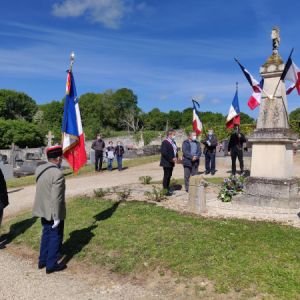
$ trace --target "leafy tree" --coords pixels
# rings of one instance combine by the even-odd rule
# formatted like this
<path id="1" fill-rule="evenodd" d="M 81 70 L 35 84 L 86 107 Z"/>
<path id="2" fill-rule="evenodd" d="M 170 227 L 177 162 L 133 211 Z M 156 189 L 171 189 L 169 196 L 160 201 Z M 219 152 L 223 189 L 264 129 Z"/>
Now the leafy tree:
<path id="1" fill-rule="evenodd" d="M 181 127 L 182 117 L 182 113 L 180 111 L 176 111 L 170 110 L 167 116 L 169 127 L 176 129 L 178 129 Z"/>
<path id="2" fill-rule="evenodd" d="M 44 137 L 48 131 L 51 130 L 51 131 L 54 135 L 54 142 L 58 142 L 58 144 L 61 140 L 61 131 L 63 112 L 63 104 L 64 106 L 63 100 L 61 101 L 56 101 L 54 100 L 49 103 L 45 104 L 39 106 L 39 111 L 35 114 L 34 119 L 34 123 L 38 125 Z"/>
<path id="3" fill-rule="evenodd" d="M 299 121 L 300 123 L 300 108 L 298 108 L 294 110 L 291 112 L 290 111 L 289 117 L 291 121 Z"/>
<path id="4" fill-rule="evenodd" d="M 154 108 L 149 112 L 143 115 L 143 121 L 145 129 L 150 130 L 154 130 L 158 131 L 165 130 L 167 124 L 168 118 L 166 113 L 161 112 L 158 108 Z"/>
<path id="5" fill-rule="evenodd" d="M 25 148 L 26 146 L 31 147 L 36 147 L 44 145 L 44 136 L 42 132 L 38 126 L 34 124 L 28 122 L 24 120 L 0 120 L 0 148 L 8 148 L 13 142 L 20 147 Z"/>
<path id="6" fill-rule="evenodd" d="M 30 97 L 24 93 L 18 92 L 12 90 L 8 90 L 2 89 L 0 92 L 0 118 L 8 120 L 14 120 L 19 119 L 28 121 L 32 121 L 33 117 L 37 111 L 38 107 L 35 101 Z"/>
<path id="7" fill-rule="evenodd" d="M 185 128 L 186 127 L 190 126 L 192 124 L 193 110 L 192 108 L 188 108 L 184 110 L 183 110 L 182 114 L 181 123 L 181 127 Z M 201 115 L 200 116 L 201 118 Z"/>
<path id="8" fill-rule="evenodd" d="M 131 128 L 134 132 L 136 126 L 131 125 L 138 123 L 138 117 L 141 110 L 138 106 L 137 96 L 134 94 L 132 90 L 125 88 L 121 88 L 111 95 L 112 110 L 118 114 L 116 114 L 117 120 L 117 128 L 120 129 L 125 128 L 129 129 Z M 125 119 L 128 122 L 124 122 Z M 128 115 L 130 116 L 128 119 Z"/>
<path id="9" fill-rule="evenodd" d="M 242 112 L 241 111 L 240 116 L 241 124 L 255 124 L 255 120 L 247 114 Z"/>

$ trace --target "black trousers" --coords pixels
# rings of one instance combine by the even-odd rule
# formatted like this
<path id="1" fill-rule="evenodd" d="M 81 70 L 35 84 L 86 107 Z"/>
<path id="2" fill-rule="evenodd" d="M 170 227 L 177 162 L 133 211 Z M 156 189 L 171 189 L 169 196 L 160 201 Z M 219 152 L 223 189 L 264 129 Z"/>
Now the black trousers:
<path id="1" fill-rule="evenodd" d="M 243 153 L 242 149 L 232 149 L 231 153 L 232 167 L 232 175 L 236 175 L 236 159 L 238 158 L 240 166 L 241 172 L 245 171 L 244 170 Z"/>
<path id="2" fill-rule="evenodd" d="M 103 151 L 96 150 L 95 153 L 95 171 L 100 171 L 102 170 L 103 158 Z"/>
<path id="3" fill-rule="evenodd" d="M 164 170 L 163 185 L 163 189 L 169 190 L 170 188 L 170 181 L 172 176 L 173 168 L 174 167 L 164 167 L 163 170 Z"/>
<path id="4" fill-rule="evenodd" d="M 205 168 L 207 173 L 214 172 L 216 171 L 216 162 L 215 164 L 216 158 L 216 154 L 215 152 L 211 152 L 207 151 L 205 154 Z"/>

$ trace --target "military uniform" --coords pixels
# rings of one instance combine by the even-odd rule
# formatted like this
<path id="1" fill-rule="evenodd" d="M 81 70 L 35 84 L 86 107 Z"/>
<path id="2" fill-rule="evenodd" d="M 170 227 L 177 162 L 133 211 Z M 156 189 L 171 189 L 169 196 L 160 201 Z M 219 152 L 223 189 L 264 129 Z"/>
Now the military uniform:
<path id="1" fill-rule="evenodd" d="M 33 216 L 40 217 L 43 229 L 42 230 L 42 234 L 40 247 L 39 266 L 40 269 L 46 266 L 46 272 L 51 273 L 62 269 L 58 263 L 59 255 L 63 239 L 64 224 L 64 220 L 66 216 L 65 193 L 65 181 L 63 173 L 55 163 L 49 162 L 42 165 L 37 168 L 35 173 L 36 179 L 36 192 L 33 210 Z M 48 148 L 47 153 L 48 158 L 56 158 L 62 156 L 62 150 L 60 146 L 56 146 Z"/>

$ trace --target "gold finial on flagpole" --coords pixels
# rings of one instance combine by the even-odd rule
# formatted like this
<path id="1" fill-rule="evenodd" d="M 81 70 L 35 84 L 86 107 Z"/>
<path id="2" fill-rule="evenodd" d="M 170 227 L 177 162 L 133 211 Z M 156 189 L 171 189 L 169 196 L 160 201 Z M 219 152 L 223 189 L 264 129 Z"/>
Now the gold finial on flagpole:
<path id="1" fill-rule="evenodd" d="M 73 50 L 70 55 L 70 72 L 72 72 L 72 70 L 75 58 L 75 54 Z"/>

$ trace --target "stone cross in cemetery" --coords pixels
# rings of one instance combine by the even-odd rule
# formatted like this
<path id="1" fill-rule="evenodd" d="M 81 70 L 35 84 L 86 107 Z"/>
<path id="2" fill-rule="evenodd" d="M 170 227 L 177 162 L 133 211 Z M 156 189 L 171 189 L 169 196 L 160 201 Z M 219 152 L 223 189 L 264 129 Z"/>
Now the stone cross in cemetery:
<path id="1" fill-rule="evenodd" d="M 279 28 L 275 27 L 272 32 L 273 53 L 260 68 L 260 73 L 264 80 L 264 84 L 259 114 L 255 131 L 249 138 L 249 142 L 252 143 L 252 155 L 250 177 L 245 180 L 245 193 L 234 197 L 233 202 L 241 204 L 294 208 L 300 207 L 300 199 L 298 195 L 298 183 L 297 178 L 293 177 L 293 144 L 297 140 L 297 136 L 289 130 L 289 125 L 287 104 L 286 89 L 284 81 L 280 79 L 284 68 L 284 64 L 279 54 L 278 49 L 280 40 L 279 33 Z"/>
<path id="2" fill-rule="evenodd" d="M 47 142 L 47 147 L 51 147 L 52 145 L 52 141 L 55 136 L 51 134 L 53 133 L 50 131 L 49 130 L 47 136 L 46 134 Z"/>

